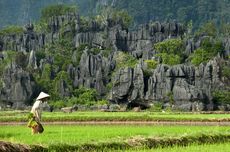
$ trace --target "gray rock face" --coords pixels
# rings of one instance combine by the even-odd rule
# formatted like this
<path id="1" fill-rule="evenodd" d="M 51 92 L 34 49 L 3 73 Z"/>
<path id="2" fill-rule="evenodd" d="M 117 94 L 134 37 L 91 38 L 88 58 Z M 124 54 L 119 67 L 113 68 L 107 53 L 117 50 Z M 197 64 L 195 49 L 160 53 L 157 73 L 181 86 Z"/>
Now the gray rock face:
<path id="1" fill-rule="evenodd" d="M 143 99 L 144 97 L 144 77 L 142 69 L 140 65 L 139 64 L 134 68 L 133 79 L 133 89 L 132 93 L 131 98 L 130 100 L 132 101 L 138 99 Z"/>
<path id="2" fill-rule="evenodd" d="M 185 31 L 183 25 L 174 22 L 168 23 L 161 23 L 157 22 L 141 25 L 137 29 L 132 31 L 125 28 L 120 24 L 109 19 L 103 24 L 95 21 L 91 21 L 86 25 L 82 24 L 79 16 L 75 14 L 68 14 L 62 16 L 52 17 L 48 22 L 48 27 L 51 32 L 44 34 L 34 32 L 32 23 L 27 25 L 23 34 L 15 35 L 8 35 L 0 37 L 0 50 L 6 50 L 25 51 L 30 52 L 29 61 L 27 66 L 34 69 L 43 70 L 45 63 L 53 64 L 55 60 L 54 57 L 50 56 L 40 60 L 39 68 L 37 66 L 35 52 L 43 48 L 46 44 L 54 42 L 63 36 L 71 35 L 76 47 L 85 44 L 99 48 L 101 52 L 96 55 L 92 53 L 93 51 L 89 49 L 85 49 L 78 66 L 69 65 L 67 71 L 70 77 L 73 81 L 73 87 L 76 88 L 80 87 L 95 88 L 99 94 L 104 96 L 109 91 L 106 87 L 111 81 L 113 85 L 111 90 L 109 99 L 115 103 L 126 103 L 124 104 L 143 102 L 169 101 L 173 100 L 179 103 L 173 103 L 182 109 L 212 109 L 213 107 L 211 91 L 220 88 L 226 85 L 221 82 L 221 75 L 219 58 L 215 58 L 206 64 L 202 64 L 198 67 L 194 67 L 190 65 L 178 65 L 174 66 L 162 65 L 158 65 L 151 75 L 146 76 L 143 71 L 144 67 L 141 63 L 134 68 L 124 68 L 118 69 L 114 75 L 112 75 L 116 66 L 115 59 L 115 52 L 120 50 L 131 54 L 138 59 L 144 60 L 151 59 L 155 53 L 153 49 L 153 44 L 171 38 L 177 38 L 183 36 Z M 14 102 L 15 104 L 31 100 L 36 89 L 36 86 L 29 73 L 13 64 L 4 72 L 3 79 L 3 87 L 0 91 L 0 100 Z M 201 42 L 205 37 L 196 40 L 192 39 L 187 40 L 185 54 L 189 55 L 200 46 Z M 58 90 L 61 97 L 71 96 L 71 91 L 64 80 L 58 83 Z M 224 38 L 223 42 L 225 49 L 225 54 L 229 55 L 230 42 L 228 38 Z M 111 49 L 112 53 L 108 57 L 104 57 L 102 54 L 105 49 Z M 52 79 L 54 79 L 56 74 L 60 71 L 60 67 L 53 69 Z M 199 102 L 203 100 L 209 101 L 207 107 L 203 107 Z M 76 50 L 73 54 L 72 60 L 76 63 L 78 58 Z M 4 55 L 0 54 L 0 61 L 4 59 Z"/>
<path id="3" fill-rule="evenodd" d="M 115 100 L 121 100 L 121 102 L 127 102 L 127 96 L 130 96 L 132 83 L 133 81 L 133 69 L 129 68 L 121 68 L 116 74 L 115 78 L 114 76 L 113 84 L 112 95 L 114 99 L 115 97 Z"/>
<path id="4" fill-rule="evenodd" d="M 32 28 L 27 27 L 24 32 L 23 34 L 19 34 L 7 35 L 1 37 L 2 45 L 1 45 L 2 50 L 7 50 L 22 51 L 26 51 L 28 52 L 32 50 L 38 50 L 42 48 L 45 44 L 45 35 L 43 34 L 39 34 L 34 32 Z"/>
<path id="5" fill-rule="evenodd" d="M 212 37 L 207 36 L 203 36 L 201 37 L 200 37 L 197 39 L 192 38 L 187 40 L 185 44 L 186 45 L 186 49 L 184 53 L 188 56 L 189 55 L 194 52 L 194 50 L 198 49 L 201 45 L 202 41 L 208 38 L 214 43 L 214 41 Z M 228 56 L 229 56 L 230 52 L 230 39 L 229 37 L 225 37 L 221 39 L 220 40 L 223 46 L 224 50 L 223 55 Z"/>
<path id="6" fill-rule="evenodd" d="M 96 28 L 100 30 L 95 31 L 95 29 L 93 28 L 89 28 L 89 31 L 85 32 L 77 32 L 75 37 L 75 41 L 76 47 L 80 45 L 81 44 L 89 44 L 93 46 L 97 45 L 102 46 L 107 48 L 111 48 L 115 50 L 119 50 L 133 52 L 139 52 L 142 56 L 143 51 L 151 51 L 153 43 L 159 42 L 167 38 L 182 36 L 185 31 L 184 27 L 180 24 L 176 23 L 161 23 L 157 22 L 155 23 L 150 23 L 145 25 L 141 25 L 137 30 L 133 31 L 129 31 L 118 24 L 113 24 L 107 27 L 101 28 Z"/>
<path id="7" fill-rule="evenodd" d="M 113 83 L 113 87 L 111 93 L 111 99 L 109 100 L 115 100 L 115 102 L 119 103 L 131 102 L 137 100 L 142 100 L 143 102 L 144 96 L 144 79 L 143 72 L 139 64 L 134 69 L 130 68 L 122 68 L 117 71 L 112 81 Z"/>
<path id="8" fill-rule="evenodd" d="M 90 88 L 94 88 L 102 95 L 106 93 L 106 85 L 108 82 L 108 76 L 110 72 L 111 72 L 113 67 L 112 68 L 113 63 L 112 59 L 105 58 L 100 55 L 101 54 L 95 55 L 91 54 L 87 48 L 82 55 L 81 58 L 79 66 L 75 68 L 73 67 L 68 70 L 73 72 L 71 72 L 70 73 L 71 77 L 73 77 L 74 81 L 74 87 L 79 87 L 81 86 Z"/>
<path id="9" fill-rule="evenodd" d="M 14 103 L 14 105 L 20 105 L 20 103 L 24 103 L 28 101 L 33 97 L 35 92 L 36 92 L 36 88 L 35 83 L 32 79 L 31 75 L 27 72 L 13 63 L 4 71 L 4 72 L 2 80 L 3 82 L 3 87 L 0 92 L 0 98 L 2 101 Z"/>
<path id="10" fill-rule="evenodd" d="M 66 35 L 73 32 L 75 29 L 71 27 L 72 23 L 76 25 L 79 18 L 80 17 L 75 14 L 65 14 L 67 15 L 53 17 L 49 19 L 48 23 L 48 27 L 51 32 L 47 34 L 41 33 L 36 33 L 34 30 L 33 24 L 28 24 L 25 26 L 23 34 L 14 34 L 2 36 L 0 38 L 0 52 L 1 50 L 5 50 L 24 51 L 29 52 L 33 50 L 35 51 L 40 50 L 45 46 L 45 44 L 54 42 L 54 41 L 59 39 L 60 35 L 60 34 Z M 63 29 L 62 34 L 60 31 L 61 27 L 63 27 Z"/>
<path id="11" fill-rule="evenodd" d="M 205 106 L 200 105 L 200 101 L 210 101 L 207 105 L 206 109 L 211 110 L 213 109 L 212 96 L 211 92 L 216 88 L 225 86 L 220 79 L 220 58 L 215 58 L 209 61 L 206 65 L 202 64 L 196 68 L 192 66 L 182 65 L 171 66 L 164 65 L 160 65 L 154 70 L 153 75 L 149 77 L 147 83 L 144 83 L 144 76 L 140 65 L 133 69 L 129 68 L 121 69 L 117 72 L 113 81 L 112 96 L 112 101 L 120 102 L 139 101 L 152 102 L 157 101 L 169 101 L 171 95 L 173 100 L 173 101 L 180 102 L 176 104 L 181 106 L 185 109 L 195 109 L 195 111 L 203 110 Z M 186 104 L 182 105 L 179 103 L 187 102 Z M 192 103 L 189 105 L 185 105 L 190 102 Z M 198 104 L 194 103 L 198 100 Z"/>

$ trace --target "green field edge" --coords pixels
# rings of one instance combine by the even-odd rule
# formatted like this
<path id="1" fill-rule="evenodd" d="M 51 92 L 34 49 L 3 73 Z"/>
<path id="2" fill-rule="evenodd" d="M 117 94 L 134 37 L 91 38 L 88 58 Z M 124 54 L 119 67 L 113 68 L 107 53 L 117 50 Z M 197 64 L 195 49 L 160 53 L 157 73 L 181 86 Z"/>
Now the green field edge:
<path id="1" fill-rule="evenodd" d="M 144 116 L 136 117 L 86 117 L 71 116 L 67 116 L 65 117 L 45 117 L 41 120 L 44 122 L 48 122 L 67 121 L 76 121 L 80 122 L 93 121 L 112 121 L 110 122 L 117 121 L 146 121 L 146 122 L 150 121 L 154 121 L 161 122 L 161 121 L 168 122 L 207 122 L 229 122 L 230 120 L 230 118 L 210 118 L 212 119 L 204 118 L 170 118 L 164 117 L 166 118 L 158 117 L 148 117 Z M 12 117 L 14 118 L 7 117 L 3 117 L 1 118 L 0 119 L 0 123 L 3 122 L 27 122 L 27 120 L 26 118 L 22 118 Z"/>
<path id="2" fill-rule="evenodd" d="M 116 142 L 110 142 L 94 143 L 90 143 L 79 145 L 57 144 L 59 145 L 49 145 L 48 147 L 44 147 L 39 145 L 31 145 L 29 146 L 32 152 L 47 152 L 52 151 L 56 152 L 75 151 L 93 151 L 120 150 L 141 149 L 147 149 L 162 148 L 178 146 L 188 146 L 192 144 L 212 144 L 230 142 L 230 134 L 200 134 L 202 135 L 176 137 L 158 138 L 154 138 L 149 137 L 145 138 L 139 137 L 133 137 L 124 141 Z"/>

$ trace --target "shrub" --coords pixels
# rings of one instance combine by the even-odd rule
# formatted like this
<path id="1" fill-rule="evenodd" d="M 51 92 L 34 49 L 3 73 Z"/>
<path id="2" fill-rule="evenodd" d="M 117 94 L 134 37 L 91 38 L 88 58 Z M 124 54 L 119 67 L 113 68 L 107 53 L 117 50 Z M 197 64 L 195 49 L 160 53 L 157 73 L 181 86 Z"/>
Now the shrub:
<path id="1" fill-rule="evenodd" d="M 116 68 L 118 69 L 126 67 L 129 67 L 134 68 L 138 62 L 138 60 L 134 57 L 131 55 L 127 53 L 121 52 L 119 52 L 116 56 L 115 58 L 116 62 Z"/>
<path id="2" fill-rule="evenodd" d="M 101 50 L 102 49 L 97 48 L 94 48 L 90 49 L 91 53 L 95 55 L 99 54 Z"/>
<path id="3" fill-rule="evenodd" d="M 208 38 L 204 39 L 201 43 L 201 47 L 194 51 L 195 52 L 191 54 L 189 58 L 190 59 L 192 64 L 196 66 L 197 66 L 201 63 L 204 62 L 204 63 L 208 61 L 214 57 L 219 53 L 222 53 L 224 49 L 222 44 L 219 40 L 215 40 Z"/>
<path id="4" fill-rule="evenodd" d="M 209 36 L 215 37 L 217 34 L 217 28 L 214 22 L 210 21 L 206 23 L 202 26 L 201 25 L 201 29 L 200 27 L 195 34 L 196 37 L 199 37 L 204 35 Z"/>
<path id="5" fill-rule="evenodd" d="M 53 97 L 51 98 L 56 99 L 63 99 L 63 96 L 60 96 L 60 91 L 61 93 L 60 87 L 62 82 L 64 81 L 65 89 L 68 89 L 69 92 L 72 92 L 72 81 L 69 76 L 67 72 L 65 71 L 60 71 L 57 75 L 53 81 L 53 83 L 51 91 Z"/>
<path id="6" fill-rule="evenodd" d="M 206 50 L 214 55 L 216 55 L 219 51 L 221 54 L 224 49 L 223 45 L 221 41 L 217 39 L 212 39 L 208 37 L 204 39 L 201 41 L 201 48 L 205 49 Z"/>
<path id="7" fill-rule="evenodd" d="M 213 97 L 213 101 L 218 104 L 230 104 L 230 91 L 228 90 L 224 90 L 222 91 L 215 91 L 212 93 Z"/>
<path id="8" fill-rule="evenodd" d="M 81 15 L 80 20 L 80 24 L 81 22 L 80 27 L 80 31 L 84 32 L 82 31 L 86 32 L 84 31 L 89 31 L 90 27 L 90 20 L 86 17 L 82 17 Z"/>
<path id="9" fill-rule="evenodd" d="M 132 18 L 128 13 L 127 11 L 123 10 L 119 11 L 113 11 L 112 14 L 112 19 L 115 21 L 119 21 L 120 20 L 122 25 L 126 28 L 128 28 L 131 24 L 133 19 Z"/>
<path id="10" fill-rule="evenodd" d="M 208 51 L 205 50 L 201 48 L 198 48 L 198 49 L 194 51 L 194 52 L 189 58 L 191 59 L 191 63 L 196 66 L 199 66 L 202 62 L 206 62 L 211 59 L 211 56 Z"/>
<path id="11" fill-rule="evenodd" d="M 102 99 L 102 100 L 97 101 L 97 105 L 105 105 L 109 104 L 108 100 L 106 100 Z"/>
<path id="12" fill-rule="evenodd" d="M 55 101 L 50 101 L 49 104 L 51 106 L 55 109 L 60 109 L 64 107 L 66 107 L 66 102 L 62 100 L 59 100 Z"/>
<path id="13" fill-rule="evenodd" d="M 73 104 L 91 105 L 97 104 L 96 103 L 98 96 L 97 91 L 94 89 L 82 87 L 78 88 L 80 89 L 75 89 L 73 92 L 74 97 L 69 99 L 69 103 L 70 102 Z"/>
<path id="14" fill-rule="evenodd" d="M 53 86 L 53 81 L 51 76 L 52 74 L 52 68 L 50 64 L 45 64 L 43 67 L 43 69 L 41 73 L 37 72 L 34 72 L 32 73 L 34 78 L 35 78 L 35 80 L 40 89 L 41 89 L 49 93 L 50 94 L 53 94 L 50 92 L 52 92 Z M 54 96 L 52 95 L 51 98 L 52 99 L 54 99 Z"/>
<path id="15" fill-rule="evenodd" d="M 15 56 L 16 58 L 17 52 L 15 51 L 6 51 L 6 58 L 4 60 L 8 63 L 13 62 L 11 61 L 15 61 Z"/>
<path id="16" fill-rule="evenodd" d="M 154 47 L 158 53 L 163 53 L 174 54 L 181 55 L 183 51 L 184 45 L 183 46 L 183 41 L 180 39 L 168 39 L 170 40 L 166 40 L 162 42 L 160 42 L 155 44 Z"/>
<path id="17" fill-rule="evenodd" d="M 34 31 L 36 31 L 38 33 L 47 33 L 52 31 L 50 30 L 47 22 L 43 20 L 44 21 L 41 20 L 35 24 L 34 25 Z"/>
<path id="18" fill-rule="evenodd" d="M 163 104 L 161 102 L 157 102 L 155 103 L 150 107 L 149 111 L 158 112 L 162 110 L 163 108 Z"/>
<path id="19" fill-rule="evenodd" d="M 111 48 L 107 48 L 104 50 L 102 50 L 102 55 L 105 57 L 110 57 L 108 56 L 112 53 L 112 49 Z"/>
<path id="20" fill-rule="evenodd" d="M 115 23 L 120 23 L 124 28 L 128 28 L 131 24 L 133 20 L 133 18 L 129 15 L 127 11 L 123 10 L 117 10 L 111 7 L 105 7 L 101 9 L 100 13 L 101 14 L 96 16 L 96 21 L 100 23 L 106 24 L 107 20 L 109 19 L 113 21 Z"/>
<path id="21" fill-rule="evenodd" d="M 146 60 L 143 62 L 147 63 L 147 68 L 150 69 L 155 69 L 157 67 L 158 63 L 156 60 Z"/>
<path id="22" fill-rule="evenodd" d="M 17 53 L 16 54 L 15 59 L 15 63 L 23 68 L 25 68 L 27 65 L 27 57 L 23 52 L 19 52 Z"/>
<path id="23" fill-rule="evenodd" d="M 174 65 L 180 64 L 182 59 L 181 58 L 179 55 L 171 54 L 164 53 L 160 53 L 155 56 L 162 58 L 161 59 L 163 64 Z"/>
<path id="24" fill-rule="evenodd" d="M 46 56 L 45 51 L 44 50 L 40 50 L 35 52 L 36 57 L 36 61 L 39 65 L 40 60 L 45 58 Z"/>
<path id="25" fill-rule="evenodd" d="M 222 72 L 224 77 L 227 77 L 225 78 L 230 79 L 230 67 L 228 66 L 224 66 Z"/>
<path id="26" fill-rule="evenodd" d="M 162 42 L 160 42 L 154 45 L 154 50 L 155 48 L 158 53 L 156 56 L 161 58 L 163 64 L 173 65 L 180 64 L 184 55 L 183 56 L 184 45 L 182 40 L 180 39 L 170 39 Z"/>
<path id="27" fill-rule="evenodd" d="M 45 64 L 43 68 L 42 75 L 41 74 L 41 79 L 47 80 L 51 80 L 51 75 L 52 69 L 50 64 Z"/>
<path id="28" fill-rule="evenodd" d="M 97 93 L 95 89 L 87 89 L 83 94 L 79 95 L 79 97 L 82 101 L 86 101 L 87 102 L 83 102 L 86 103 L 92 101 L 96 101 L 97 99 Z"/>
<path id="29" fill-rule="evenodd" d="M 51 44 L 47 46 L 46 45 L 46 49 L 49 55 L 54 57 L 54 65 L 59 67 L 62 70 L 66 70 L 68 65 L 72 63 L 71 56 L 72 58 L 72 53 L 75 49 L 72 43 L 72 42 L 67 39 L 60 39 L 57 41 L 53 43 L 55 44 Z"/>

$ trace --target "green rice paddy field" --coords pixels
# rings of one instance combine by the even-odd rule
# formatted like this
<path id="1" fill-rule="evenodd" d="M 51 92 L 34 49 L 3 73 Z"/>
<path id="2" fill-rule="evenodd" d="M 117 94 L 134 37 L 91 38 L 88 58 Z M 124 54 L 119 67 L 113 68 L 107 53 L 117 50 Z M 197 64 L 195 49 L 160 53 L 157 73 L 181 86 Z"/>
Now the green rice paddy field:
<path id="1" fill-rule="evenodd" d="M 201 125 L 197 126 L 189 125 L 137 125 L 133 124 L 113 125 L 109 123 L 105 125 L 93 124 L 95 125 L 64 125 L 44 124 L 44 133 L 35 135 L 31 135 L 31 130 L 26 125 L 16 125 L 20 121 L 25 122 L 29 111 L 6 111 L 4 112 L 0 112 L 0 122 L 14 122 L 14 126 L 6 125 L 0 125 L 0 141 L 5 141 L 9 142 L 30 145 L 32 148 L 35 144 L 41 146 L 49 151 L 128 151 L 141 152 L 145 151 L 164 152 L 168 151 L 173 152 L 194 152 L 198 151 L 211 152 L 226 152 L 230 151 L 230 126 L 219 126 L 218 123 L 213 126 Z M 230 114 L 213 114 L 191 113 L 175 113 L 167 112 L 163 113 L 159 112 L 151 112 L 146 111 L 142 112 L 76 112 L 68 114 L 69 113 L 55 112 L 44 112 L 42 122 L 59 121 L 140 121 L 202 121 L 200 122 L 207 121 L 230 121 Z"/>
<path id="2" fill-rule="evenodd" d="M 0 126 L 0 139 L 9 141 L 14 142 L 29 144 L 39 144 L 46 145 L 63 143 L 68 144 L 80 144 L 96 142 L 119 141 L 123 141 L 123 140 L 138 136 L 143 137 L 175 137 L 191 135 L 208 134 L 216 134 L 220 133 L 225 134 L 230 134 L 230 127 L 226 126 L 165 126 L 146 126 L 124 125 L 63 125 L 47 125 L 49 126 L 44 126 L 45 130 L 43 134 L 37 135 L 31 135 L 30 129 L 25 126 Z"/>
<path id="3" fill-rule="evenodd" d="M 55 112 L 44 112 L 42 116 L 42 120 L 45 121 L 132 121 L 184 121 L 230 121 L 230 113 L 213 114 L 191 113 L 178 113 L 164 112 L 166 113 L 158 112 L 153 112 L 145 111 L 143 112 L 75 112 L 71 113 Z M 30 111 L 8 111 L 4 112 L 0 112 L 0 122 L 17 121 L 26 121 L 27 116 L 29 112 Z"/>
<path id="4" fill-rule="evenodd" d="M 191 140 L 188 144 L 200 144 L 195 140 L 191 141 L 200 135 L 205 135 L 201 141 L 205 139 L 210 137 L 210 141 L 204 142 L 205 144 L 209 143 L 211 144 L 225 142 L 230 142 L 230 127 L 226 126 L 160 126 L 148 126 L 144 125 L 139 126 L 131 125 L 76 125 L 44 125 L 45 130 L 43 134 L 31 135 L 30 129 L 25 126 L 0 126 L 0 140 L 4 141 L 8 141 L 14 143 L 26 144 L 31 145 L 40 145 L 48 148 L 53 146 L 55 150 L 58 149 L 64 145 L 79 146 L 94 145 L 92 149 L 96 149 L 96 151 L 98 147 L 101 151 L 101 146 L 111 147 L 117 150 L 122 149 L 123 144 L 128 143 L 132 145 L 124 150 L 129 150 L 133 145 L 138 147 L 138 142 L 144 142 L 148 139 L 155 139 L 164 141 L 170 139 L 172 143 L 174 138 L 179 138 L 188 137 L 188 140 Z M 162 146 L 167 148 L 171 144 L 165 143 L 161 144 L 157 143 L 159 144 L 156 148 L 162 147 Z M 137 151 L 147 151 L 150 147 L 145 148 L 145 144 L 139 146 L 145 149 L 134 150 Z M 176 146 L 176 148 L 172 148 L 172 150 L 176 151 L 181 148 Z M 218 135 L 218 140 L 214 142 L 215 135 Z M 192 150 L 201 146 L 191 146 Z M 158 151 L 162 151 L 166 148 L 162 148 Z M 224 134 L 224 138 L 219 140 Z"/>

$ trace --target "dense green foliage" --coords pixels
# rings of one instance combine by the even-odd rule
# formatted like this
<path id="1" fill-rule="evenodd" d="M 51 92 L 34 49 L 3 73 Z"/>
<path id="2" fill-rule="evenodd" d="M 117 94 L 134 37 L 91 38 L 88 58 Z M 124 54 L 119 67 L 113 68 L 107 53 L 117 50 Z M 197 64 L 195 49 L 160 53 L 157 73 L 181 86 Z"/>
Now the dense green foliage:
<path id="1" fill-rule="evenodd" d="M 121 10 L 122 11 L 117 11 L 113 13 L 112 18 L 112 19 L 117 20 L 121 20 L 121 24 L 122 23 L 124 27 L 128 28 L 131 24 L 132 22 L 132 18 L 128 13 L 127 11 Z"/>
<path id="2" fill-rule="evenodd" d="M 55 65 L 62 69 L 62 70 L 66 70 L 68 63 L 69 65 L 72 61 L 71 60 L 71 56 L 75 48 L 72 43 L 73 42 L 68 39 L 61 39 L 52 44 L 48 44 L 48 46 L 46 48 L 47 54 L 54 57 L 54 65 Z"/>
<path id="3" fill-rule="evenodd" d="M 214 100 L 213 98 L 214 102 L 216 102 L 218 104 L 230 104 L 230 91 L 226 90 L 220 91 L 221 90 L 213 92 L 213 96 Z"/>
<path id="4" fill-rule="evenodd" d="M 181 63 L 181 59 L 179 55 L 170 54 L 164 53 L 160 53 L 155 56 L 160 57 L 163 64 L 174 65 L 180 64 Z"/>
<path id="5" fill-rule="evenodd" d="M 208 51 L 201 48 L 200 48 L 196 50 L 195 50 L 193 54 L 189 57 L 191 57 L 191 63 L 194 65 L 198 66 L 201 64 L 199 63 L 206 62 L 212 58 L 213 57 Z"/>
<path id="6" fill-rule="evenodd" d="M 104 7 L 99 11 L 99 15 L 98 15 L 95 17 L 96 21 L 100 22 L 98 23 L 102 23 L 106 24 L 107 20 L 110 19 L 114 22 L 117 23 L 121 24 L 123 27 L 128 28 L 131 24 L 133 19 L 132 18 L 128 13 L 127 11 L 123 10 L 118 10 L 111 7 Z"/>
<path id="7" fill-rule="evenodd" d="M 50 102 L 50 105 L 55 109 L 60 109 L 64 107 L 68 107 L 76 105 L 82 105 L 89 106 L 96 105 L 99 103 L 98 100 L 98 95 L 96 90 L 94 89 L 90 89 L 82 87 L 75 89 L 74 88 L 73 92 L 71 86 L 69 89 L 72 91 L 73 95 L 72 97 L 66 98 L 61 100 L 59 99 L 61 98 L 58 95 L 59 90 L 55 90 L 53 92 L 52 90 L 53 96 L 58 97 L 60 98 L 53 98 L 52 97 L 53 101 Z M 60 83 L 60 80 L 64 80 L 62 79 L 67 80 L 64 82 L 68 82 L 70 83 L 70 79 L 68 79 L 68 75 L 65 74 L 67 73 L 60 72 L 59 75 L 62 73 L 63 76 L 64 74 L 64 78 L 54 78 L 59 80 L 57 83 L 56 81 L 56 85 L 58 85 L 58 83 Z M 58 88 L 57 86 L 53 88 L 59 89 Z M 70 84 L 68 85 L 70 86 Z M 58 99 L 60 100 L 56 100 Z M 105 101 L 104 103 L 106 103 Z"/>
<path id="8" fill-rule="evenodd" d="M 128 67 L 134 68 L 138 62 L 138 60 L 136 58 L 129 54 L 124 52 L 120 52 L 120 51 L 115 55 L 116 65 L 116 69 L 118 69 Z"/>
<path id="9" fill-rule="evenodd" d="M 75 13 L 77 12 L 77 8 L 76 6 L 66 5 L 61 4 L 57 5 L 51 5 L 42 9 L 41 14 L 41 19 L 45 20 L 46 21 L 51 17 L 57 16 L 64 15 L 68 13 Z"/>
<path id="10" fill-rule="evenodd" d="M 78 88 L 80 89 L 75 89 L 73 93 L 74 95 L 74 97 L 69 99 L 68 101 L 71 103 L 73 104 L 71 105 L 77 104 L 88 105 L 92 105 L 96 104 L 97 98 L 98 100 L 98 95 L 96 90 L 94 89 L 89 89 L 82 87 Z"/>
<path id="11" fill-rule="evenodd" d="M 226 66 L 223 66 L 223 68 L 222 72 L 223 76 L 227 78 L 229 81 L 230 79 L 230 67 L 228 65 L 224 65 Z"/>
<path id="12" fill-rule="evenodd" d="M 134 16 L 134 20 L 142 23 L 147 21 L 148 20 L 158 20 L 162 21 L 175 19 L 181 22 L 189 22 L 191 19 L 193 22 L 193 26 L 196 28 L 200 25 L 208 21 L 209 20 L 213 20 L 217 23 L 220 23 L 222 21 L 226 22 L 230 20 L 229 18 L 230 16 L 229 11 L 228 11 L 230 6 L 229 1 L 221 0 L 217 1 L 213 0 L 189 0 L 191 1 L 183 0 L 170 0 L 172 1 L 164 0 L 159 1 L 157 0 L 144 0 L 146 1 L 133 0 L 127 4 L 125 0 L 118 0 L 116 4 L 117 8 L 123 8 L 127 9 L 129 13 L 133 16 Z"/>
<path id="13" fill-rule="evenodd" d="M 160 42 L 154 45 L 154 47 L 158 53 L 162 53 L 175 54 L 181 54 L 183 51 L 183 41 L 179 39 L 169 39 L 167 40 L 166 40 L 162 42 Z"/>
<path id="14" fill-rule="evenodd" d="M 203 39 L 201 43 L 201 47 L 194 51 L 194 52 L 189 58 L 191 59 L 191 63 L 197 66 L 201 63 L 204 62 L 204 63 L 207 62 L 214 57 L 219 53 L 222 54 L 222 53 L 224 49 L 222 43 L 217 39 L 213 39 L 209 37 L 208 37 L 204 39 Z"/>
<path id="15" fill-rule="evenodd" d="M 201 29 L 200 27 L 196 32 L 195 35 L 198 37 L 205 35 L 206 36 L 210 36 L 215 37 L 217 34 L 217 30 L 216 26 L 214 22 L 209 22 L 205 23 L 202 27 L 201 25 Z"/>
<path id="16" fill-rule="evenodd" d="M 155 69 L 157 67 L 158 63 L 156 60 L 147 60 L 143 61 L 147 64 L 147 68 L 150 69 Z"/>
<path id="17" fill-rule="evenodd" d="M 183 0 L 178 1 L 176 0 L 169 1 L 167 0 L 147 0 L 143 1 L 137 0 L 132 0 L 128 4 L 126 0 L 117 0 L 114 2 L 111 0 L 107 0 L 107 4 L 118 9 L 123 9 L 127 11 L 131 17 L 132 15 L 136 24 L 149 22 L 147 21 L 152 20 L 158 20 L 162 21 L 175 19 L 180 22 L 186 22 L 193 21 L 193 25 L 196 29 L 200 25 L 208 21 L 208 20 L 212 20 L 216 23 L 220 24 L 223 22 L 227 23 L 230 19 L 230 15 L 229 11 L 230 5 L 229 0 L 189 0 L 191 1 Z M 11 24 L 24 24 L 30 20 L 38 20 L 40 15 L 39 15 L 42 8 L 49 5 L 59 4 L 74 5 L 78 4 L 80 13 L 86 15 L 94 15 L 100 12 L 101 9 L 104 4 L 103 1 L 95 0 L 66 0 L 61 2 L 57 0 L 40 0 L 38 1 L 34 0 L 28 1 L 24 0 L 22 1 L 14 0 L 9 1 L 0 1 L 0 13 L 2 16 L 0 19 L 0 27 L 5 26 Z M 62 12 L 66 10 L 63 8 Z"/>
<path id="18" fill-rule="evenodd" d="M 154 45 L 154 49 L 159 53 L 156 56 L 160 58 L 162 63 L 164 64 L 173 65 L 180 64 L 182 61 L 184 54 L 183 56 L 184 46 L 183 41 L 179 39 L 170 39 L 162 42 L 157 43 Z"/>
<path id="19" fill-rule="evenodd" d="M 192 64 L 196 66 L 197 66 L 202 63 L 206 63 L 207 62 L 218 54 L 223 55 L 223 49 L 224 51 L 223 45 L 221 41 L 221 36 L 222 36 L 226 35 L 222 32 L 229 30 L 227 24 L 223 25 L 225 26 L 221 28 L 223 29 L 218 30 L 217 26 L 212 22 L 207 22 L 207 23 L 200 27 L 195 33 L 195 38 L 199 39 L 197 38 L 203 37 L 203 39 L 201 39 L 201 43 L 199 48 L 198 48 L 190 55 L 189 59 L 190 59 Z"/>

